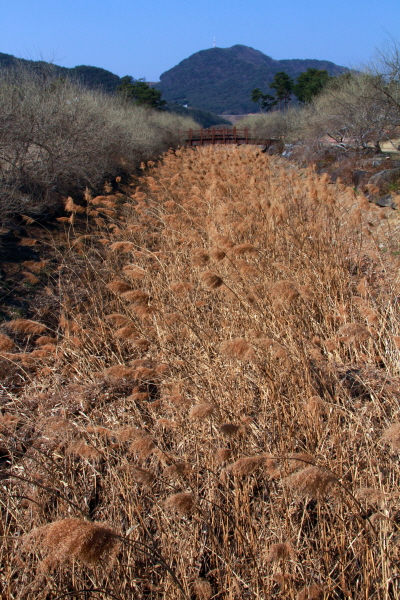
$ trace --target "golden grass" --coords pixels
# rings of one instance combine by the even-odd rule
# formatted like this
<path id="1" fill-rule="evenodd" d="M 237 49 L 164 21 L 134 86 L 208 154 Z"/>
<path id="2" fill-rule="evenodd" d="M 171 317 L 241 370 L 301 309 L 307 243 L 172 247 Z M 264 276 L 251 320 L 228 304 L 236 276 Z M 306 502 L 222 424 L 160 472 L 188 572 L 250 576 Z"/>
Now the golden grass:
<path id="1" fill-rule="evenodd" d="M 60 276 L 63 315 L 58 330 L 43 337 L 41 327 L 15 322 L 1 339 L 4 352 L 18 360 L 19 352 L 9 353 L 24 334 L 36 338 L 38 348 L 47 343 L 58 349 L 26 370 L 30 377 L 23 392 L 9 391 L 1 425 L 0 472 L 7 489 L 2 488 L 2 585 L 8 598 L 55 598 L 97 588 L 96 597 L 177 599 L 369 598 L 400 599 L 399 576 L 399 335 L 397 255 L 391 255 L 392 223 L 382 211 L 340 184 L 332 185 L 311 170 L 302 172 L 251 147 L 224 147 L 172 152 L 144 173 L 130 200 L 119 204 L 98 231 L 89 214 L 89 226 L 84 253 L 72 239 Z M 47 540 L 52 531 L 58 536 L 54 557 L 46 559 L 48 544 L 21 556 L 20 540 L 36 538 Z M 103 551 L 114 560 L 112 569 L 101 568 Z M 89 542 L 97 527 L 104 527 L 100 543 Z M 43 560 L 50 560 L 51 575 L 43 567 Z M 120 545 L 115 545 L 114 531 L 121 535 Z M 70 531 L 77 526 L 84 540 Z M 21 344 L 26 362 L 30 352 Z M 87 302 L 78 302 L 84 290 Z"/>

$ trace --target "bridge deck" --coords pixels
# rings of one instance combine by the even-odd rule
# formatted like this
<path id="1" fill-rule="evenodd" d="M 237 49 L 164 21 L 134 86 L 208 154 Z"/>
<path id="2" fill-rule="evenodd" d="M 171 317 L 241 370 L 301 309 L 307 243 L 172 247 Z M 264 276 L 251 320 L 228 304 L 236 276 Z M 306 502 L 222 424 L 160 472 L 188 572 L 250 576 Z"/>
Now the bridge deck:
<path id="1" fill-rule="evenodd" d="M 232 128 L 214 128 L 194 130 L 191 129 L 184 134 L 184 144 L 187 146 L 201 146 L 208 145 L 231 144 L 247 144 L 264 145 L 269 146 L 273 140 L 262 140 L 251 137 L 251 134 L 248 128 L 239 129 L 239 128 L 234 127 Z"/>

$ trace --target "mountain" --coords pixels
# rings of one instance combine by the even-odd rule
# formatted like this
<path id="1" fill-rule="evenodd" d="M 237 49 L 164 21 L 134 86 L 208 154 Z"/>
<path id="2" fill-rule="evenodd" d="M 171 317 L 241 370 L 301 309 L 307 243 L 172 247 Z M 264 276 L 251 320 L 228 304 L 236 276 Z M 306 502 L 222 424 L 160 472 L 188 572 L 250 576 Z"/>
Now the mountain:
<path id="1" fill-rule="evenodd" d="M 81 65 L 71 68 L 63 67 L 43 61 L 35 61 L 17 58 L 12 55 L 0 53 L 0 68 L 9 68 L 21 66 L 29 68 L 46 70 L 49 69 L 58 77 L 67 77 L 79 81 L 88 87 L 100 89 L 111 93 L 115 91 L 121 80 L 120 77 L 107 70 L 97 67 Z"/>
<path id="2" fill-rule="evenodd" d="M 255 104 L 250 100 L 251 93 L 254 88 L 259 88 L 264 92 L 274 93 L 268 87 L 277 72 L 285 70 L 293 79 L 309 68 L 326 69 L 331 76 L 337 76 L 349 70 L 328 61 L 309 59 L 275 60 L 259 51 L 245 45 L 235 45 L 229 48 L 212 48 L 200 51 L 192 55 L 161 75 L 160 80 L 154 87 L 161 91 L 165 100 L 220 114 L 243 114 L 254 112 L 256 108 Z"/>

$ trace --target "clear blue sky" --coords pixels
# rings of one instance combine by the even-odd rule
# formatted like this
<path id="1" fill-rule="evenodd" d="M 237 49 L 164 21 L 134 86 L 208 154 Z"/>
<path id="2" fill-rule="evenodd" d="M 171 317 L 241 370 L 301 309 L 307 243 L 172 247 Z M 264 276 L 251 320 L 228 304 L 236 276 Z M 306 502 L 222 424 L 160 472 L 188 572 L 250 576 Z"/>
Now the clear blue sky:
<path id="1" fill-rule="evenodd" d="M 51 60 L 57 64 L 69 67 L 84 64 L 105 68 L 121 76 L 129 74 L 137 78 L 144 77 L 149 81 L 156 81 L 162 73 L 197 51 L 212 47 L 214 35 L 218 47 L 229 47 L 236 44 L 248 45 L 276 59 L 308 58 L 330 60 L 340 65 L 356 67 L 372 58 L 375 48 L 380 46 L 390 37 L 400 41 L 400 0 L 163 0 L 0 0 L 0 52 L 12 54 L 22 58 Z"/>

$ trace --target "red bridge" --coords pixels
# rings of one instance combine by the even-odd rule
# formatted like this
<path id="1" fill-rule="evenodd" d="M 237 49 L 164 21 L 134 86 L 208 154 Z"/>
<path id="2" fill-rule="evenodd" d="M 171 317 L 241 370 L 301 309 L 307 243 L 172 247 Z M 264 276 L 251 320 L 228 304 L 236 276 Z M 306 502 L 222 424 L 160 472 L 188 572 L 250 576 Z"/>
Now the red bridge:
<path id="1" fill-rule="evenodd" d="M 268 147 L 277 140 L 267 139 L 252 138 L 248 128 L 239 129 L 239 128 L 234 127 L 232 128 L 213 128 L 194 130 L 191 129 L 184 134 L 183 142 L 185 146 L 198 146 L 224 144 L 235 144 L 237 145 L 244 144 L 263 145 Z"/>

